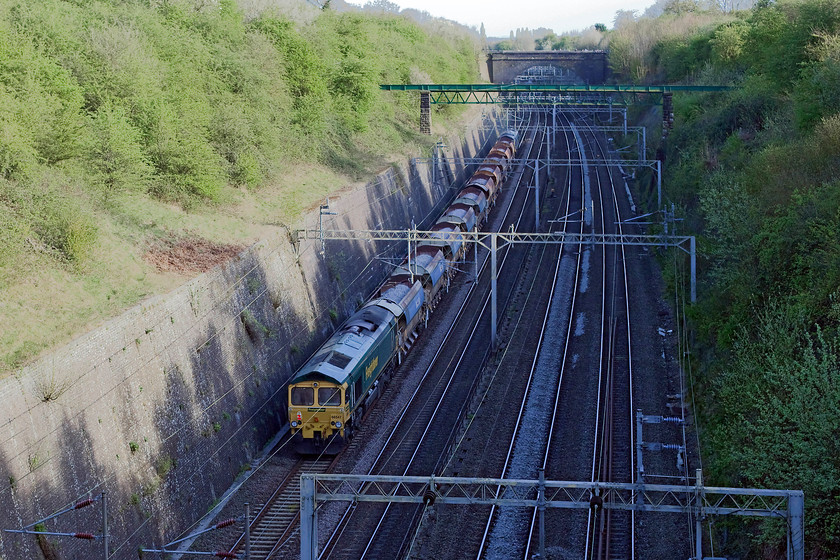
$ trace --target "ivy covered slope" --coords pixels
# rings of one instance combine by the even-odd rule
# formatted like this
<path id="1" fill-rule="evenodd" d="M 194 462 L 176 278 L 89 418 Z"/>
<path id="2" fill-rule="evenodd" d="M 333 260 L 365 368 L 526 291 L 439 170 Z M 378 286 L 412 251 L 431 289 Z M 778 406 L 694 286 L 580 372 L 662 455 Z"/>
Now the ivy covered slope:
<path id="1" fill-rule="evenodd" d="M 685 209 L 688 229 L 699 234 L 699 303 L 688 311 L 693 328 L 694 388 L 701 419 L 706 471 L 714 484 L 802 489 L 806 492 L 808 558 L 840 558 L 840 270 L 840 4 L 834 0 L 761 2 L 752 10 L 700 28 L 690 35 L 665 37 L 638 57 L 649 70 L 647 78 L 678 82 L 734 85 L 732 92 L 692 96 L 674 95 L 677 128 L 667 141 L 665 183 L 669 198 Z M 728 540 L 729 552 L 752 557 L 779 558 L 785 544 L 781 527 L 756 526 L 754 542 Z"/>
<path id="2" fill-rule="evenodd" d="M 199 270 L 225 258 L 262 235 L 277 233 L 267 227 L 289 223 L 332 191 L 359 180 L 425 145 L 417 133 L 417 99 L 378 91 L 379 83 L 470 82 L 478 80 L 478 51 L 470 35 L 450 25 L 423 28 L 399 16 L 307 10 L 305 2 L 285 14 L 266 12 L 245 15 L 232 0 L 206 1 L 180 0 L 0 0 L 0 325 L 0 377 L 48 347 L 63 342 L 88 325 L 120 312 L 147 294 L 168 290 Z M 434 119 L 439 123 L 458 116 L 443 108 Z"/>

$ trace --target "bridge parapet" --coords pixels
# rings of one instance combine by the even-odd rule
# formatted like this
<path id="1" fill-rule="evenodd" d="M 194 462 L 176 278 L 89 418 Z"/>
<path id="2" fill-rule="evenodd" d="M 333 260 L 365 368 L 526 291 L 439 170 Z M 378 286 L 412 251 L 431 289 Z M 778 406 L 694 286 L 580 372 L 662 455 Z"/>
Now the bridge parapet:
<path id="1" fill-rule="evenodd" d="M 576 76 L 581 84 L 595 85 L 605 83 L 609 75 L 609 69 L 606 51 L 504 51 L 489 53 L 487 60 L 488 70 L 491 82 L 496 83 L 512 83 L 516 77 L 525 74 L 529 68 L 541 66 L 551 66 L 570 71 Z"/>

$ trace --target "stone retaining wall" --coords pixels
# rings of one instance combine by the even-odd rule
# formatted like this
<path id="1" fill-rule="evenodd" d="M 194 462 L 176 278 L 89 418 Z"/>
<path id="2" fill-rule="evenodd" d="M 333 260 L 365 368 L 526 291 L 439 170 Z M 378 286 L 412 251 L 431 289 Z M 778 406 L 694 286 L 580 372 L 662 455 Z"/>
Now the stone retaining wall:
<path id="1" fill-rule="evenodd" d="M 137 559 L 139 547 L 171 541 L 199 519 L 285 421 L 285 382 L 328 335 L 369 296 L 392 267 L 384 259 L 401 256 L 406 247 L 385 243 L 327 241 L 324 255 L 318 242 L 305 241 L 296 247 L 290 232 L 279 230 L 277 237 L 256 243 L 237 258 L 193 280 L 169 294 L 146 301 L 0 383 L 0 501 L 0 529 L 18 528 L 81 500 L 107 491 L 112 558 Z M 338 215 L 324 217 L 326 229 L 399 229 L 414 221 L 420 229 L 431 224 L 457 190 L 448 183 L 467 171 L 449 164 L 446 181 L 431 185 L 431 165 L 411 163 L 382 171 L 372 182 L 331 201 L 329 209 Z M 447 139 L 452 157 L 473 157 L 499 134 L 485 126 L 486 118 L 477 120 L 466 134 Z M 48 531 L 101 533 L 101 509 L 97 504 L 46 523 Z M 0 533 L 0 560 L 43 558 L 33 536 Z M 102 543 L 52 537 L 58 559 L 102 558 Z M 318 210 L 306 217 L 307 227 L 318 227 Z"/>

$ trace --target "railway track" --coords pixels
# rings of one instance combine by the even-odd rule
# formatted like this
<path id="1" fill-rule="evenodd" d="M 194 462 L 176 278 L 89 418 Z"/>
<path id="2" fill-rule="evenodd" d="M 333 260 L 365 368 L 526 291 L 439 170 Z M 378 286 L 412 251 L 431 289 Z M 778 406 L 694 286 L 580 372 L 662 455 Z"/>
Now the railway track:
<path id="1" fill-rule="evenodd" d="M 562 252 L 552 252 L 542 248 L 547 273 L 541 275 L 550 279 L 550 286 L 542 317 L 542 324 L 539 334 L 540 344 L 535 348 L 531 358 L 527 387 L 519 396 L 519 412 L 508 445 L 505 461 L 499 472 L 487 474 L 512 478 L 535 478 L 538 468 L 544 466 L 545 442 L 551 438 L 551 411 L 557 408 L 557 394 L 562 383 L 563 367 L 568 353 L 576 296 L 581 278 L 581 252 L 578 247 L 572 265 L 568 256 L 565 260 L 563 280 L 559 280 L 563 252 L 571 253 L 565 244 Z M 528 557 L 529 529 L 521 524 L 521 510 L 491 508 L 476 558 L 503 558 Z M 569 216 L 579 217 L 581 209 L 586 206 L 582 184 L 573 191 L 571 172 L 564 179 L 566 196 L 565 203 L 556 208 L 555 224 L 561 222 L 560 229 L 567 230 L 574 225 Z M 558 288 L 571 295 L 568 299 L 556 295 Z M 525 333 L 512 333 L 515 338 L 529 335 L 525 324 Z M 577 231 L 582 232 L 583 221 L 577 220 Z M 572 145 L 567 136 L 566 146 Z M 535 300 L 543 296 L 538 293 Z M 546 340 L 550 330 L 551 338 Z"/>
<path id="2" fill-rule="evenodd" d="M 459 418 L 464 416 L 465 396 L 473 391 L 478 369 L 474 365 L 482 361 L 480 353 L 489 352 L 486 334 L 475 348 L 470 348 L 469 341 L 476 338 L 476 332 L 487 329 L 486 315 L 481 310 L 486 309 L 489 297 L 481 297 L 478 312 L 474 308 L 467 314 L 475 317 L 485 315 L 485 320 L 471 319 L 469 329 L 455 328 L 457 321 L 452 323 L 449 335 L 461 340 L 451 345 L 464 349 L 458 355 L 441 354 L 440 350 L 451 344 L 442 345 L 426 375 L 434 375 L 434 378 L 427 379 L 416 390 L 411 403 L 405 407 L 398 422 L 374 465 L 369 472 L 399 474 L 425 473 L 433 472 L 443 453 L 453 436 Z M 360 506 L 348 508 L 326 545 L 320 558 L 379 558 L 379 557 L 394 557 L 399 549 L 407 548 L 419 513 L 415 507 L 392 508 L 361 503 Z M 458 369 L 468 355 L 475 372 L 467 375 Z M 508 266 L 508 251 L 503 254 L 501 268 Z M 486 277 L 486 257 L 479 278 Z M 526 204 L 522 204 L 517 221 L 520 220 Z M 442 418 L 444 427 L 434 423 Z M 369 527 L 376 528 L 370 537 Z"/>
<path id="3" fill-rule="evenodd" d="M 598 413 L 595 419 L 595 440 L 593 446 L 591 480 L 603 482 L 629 482 L 633 479 L 632 364 L 630 313 L 628 291 L 626 249 L 622 246 L 602 248 L 602 277 L 603 295 L 601 317 L 601 343 L 598 396 Z M 590 511 L 587 530 L 588 535 L 585 559 L 608 560 L 615 558 L 635 559 L 634 535 L 635 515 L 631 513 L 598 508 Z M 602 231 L 622 233 L 622 211 L 611 169 L 597 168 L 596 175 L 599 215 Z M 595 157 L 606 160 L 606 154 L 599 135 L 589 129 L 588 138 Z"/>
<path id="4" fill-rule="evenodd" d="M 328 472 L 334 461 L 334 457 L 321 457 L 300 460 L 281 483 L 272 495 L 260 509 L 250 525 L 250 560 L 268 560 L 275 554 L 291 535 L 297 526 L 300 510 L 300 475 L 304 473 L 322 474 Z M 237 552 L 245 552 L 245 537 L 243 533 L 234 545 L 233 550 Z"/>
<path id="5" fill-rule="evenodd" d="M 630 482 L 635 479 L 634 430 L 636 354 L 632 343 L 649 339 L 651 316 L 656 317 L 656 306 L 631 311 L 630 293 L 639 291 L 643 267 L 633 263 L 647 262 L 643 248 L 584 246 L 563 248 L 565 264 L 557 274 L 567 280 L 564 288 L 571 291 L 565 312 L 565 343 L 555 340 L 541 345 L 541 354 L 562 348 L 555 398 L 546 395 L 545 382 L 528 382 L 528 402 L 515 400 L 521 378 L 528 377 L 528 367 L 523 367 L 530 348 L 527 337 L 517 337 L 515 328 L 503 335 L 510 335 L 508 359 L 514 364 L 492 382 L 500 386 L 488 391 L 486 401 L 471 421 L 447 470 L 433 472 L 445 476 L 536 478 L 537 461 L 532 461 L 533 471 L 521 468 L 535 446 L 546 447 L 542 462 L 546 479 Z M 490 506 L 433 506 L 434 512 L 425 512 L 420 538 L 407 557 L 411 559 L 532 558 L 538 548 L 537 511 L 531 511 L 530 528 L 519 512 L 491 512 Z M 601 511 L 593 517 L 589 512 L 548 510 L 545 517 L 545 545 L 548 558 L 631 559 L 638 555 L 637 517 L 634 513 Z M 572 153 L 586 154 L 590 164 L 567 175 L 569 194 L 574 186 L 577 208 L 587 208 L 586 232 L 628 234 L 624 219 L 634 212 L 624 180 L 615 168 L 608 169 L 594 160 L 614 159 L 605 153 L 606 138 L 580 120 L 576 124 L 579 137 L 566 139 Z M 506 427 L 540 406 L 541 400 L 550 400 L 548 436 L 532 420 L 523 420 L 519 440 L 505 447 Z M 531 305 L 514 299 L 530 337 L 536 339 L 540 318 Z M 487 519 L 485 534 L 487 542 L 478 553 L 473 531 L 479 519 Z M 663 383 L 647 373 L 646 391 L 662 391 Z M 646 370 L 655 366 L 656 357 L 647 352 Z M 502 468 L 498 456 L 504 457 L 506 448 L 510 458 Z M 631 267 L 635 267 L 634 286 L 629 282 Z M 635 316 L 646 318 L 636 327 Z"/>
<path id="6" fill-rule="evenodd" d="M 586 478 L 567 476 L 569 472 L 583 474 L 583 470 L 559 466 L 557 446 L 551 447 L 562 407 L 566 407 L 564 423 L 568 423 L 568 409 L 589 393 L 598 404 L 590 412 L 578 411 L 579 422 L 601 427 L 607 437 L 595 438 L 596 429 L 580 429 L 577 435 L 592 442 L 592 449 L 603 445 L 610 452 L 613 444 L 611 423 L 600 421 L 601 416 L 616 417 L 614 402 L 620 394 L 629 395 L 627 384 L 616 383 L 615 367 L 616 337 L 616 300 L 626 302 L 626 297 L 615 297 L 615 290 L 626 284 L 626 273 L 617 278 L 616 265 L 624 262 L 617 251 L 599 250 L 600 263 L 588 258 L 597 255 L 593 248 L 574 247 L 573 264 L 567 262 L 563 289 L 571 291 L 570 302 L 555 301 L 561 309 L 554 310 L 553 330 L 564 333 L 562 356 L 533 356 L 528 383 L 520 401 L 515 433 L 511 438 L 504 466 L 499 473 L 475 473 L 474 476 L 504 476 L 510 478 L 535 478 L 538 465 L 557 478 Z M 532 511 L 530 527 L 522 534 L 520 513 L 514 509 L 500 510 L 492 508 L 488 516 L 477 558 L 530 558 L 539 545 L 537 531 L 537 511 Z M 580 193 L 574 197 L 580 209 L 600 207 L 598 213 L 578 222 L 580 233 L 587 227 L 602 227 L 605 232 L 612 222 L 600 201 L 604 199 L 617 209 L 613 182 L 602 185 L 596 175 L 593 189 L 587 180 L 587 170 L 581 168 L 574 184 Z M 609 551 L 618 552 L 617 558 L 630 558 L 624 535 L 632 534 L 632 521 L 619 517 L 607 520 L 607 546 L 602 546 L 600 559 L 611 557 Z M 557 535 L 586 529 L 587 524 L 567 517 L 548 523 L 548 544 L 556 549 L 569 550 L 569 541 L 558 540 Z M 583 334 L 584 316 L 594 310 L 601 319 L 596 323 L 598 331 L 588 338 L 597 341 L 589 354 L 577 338 Z M 591 355 L 595 377 L 587 384 L 574 380 L 581 355 Z M 600 272 L 600 290 L 589 290 L 585 277 L 590 267 Z M 567 144 L 581 154 L 591 150 L 575 132 L 575 138 L 567 138 Z M 614 468 L 622 473 L 631 469 L 619 466 L 619 460 L 602 462 L 609 478 Z M 571 174 L 566 177 L 569 196 L 563 213 L 568 216 L 573 192 Z M 573 547 L 593 558 L 585 540 L 580 539 Z M 545 354 L 551 354 L 558 342 L 556 332 Z M 553 379 L 550 363 L 559 362 L 557 378 Z M 572 387 L 563 387 L 565 374 L 572 375 Z M 551 313 L 547 308 L 543 321 L 542 338 Z M 550 277 L 557 279 L 560 262 L 558 258 Z M 544 450 L 541 461 L 535 454 L 537 447 Z M 577 301 L 578 291 L 589 303 Z M 554 395 L 553 402 L 546 394 L 552 391 Z M 531 314 L 531 331 L 536 322 Z M 613 457 L 601 451 L 599 457 Z M 633 447 L 621 444 L 626 451 Z M 627 345 L 619 344 L 624 353 Z M 552 286 L 550 298 L 555 298 Z M 558 324 L 565 319 L 565 327 Z M 590 453 L 591 461 L 597 453 Z"/>

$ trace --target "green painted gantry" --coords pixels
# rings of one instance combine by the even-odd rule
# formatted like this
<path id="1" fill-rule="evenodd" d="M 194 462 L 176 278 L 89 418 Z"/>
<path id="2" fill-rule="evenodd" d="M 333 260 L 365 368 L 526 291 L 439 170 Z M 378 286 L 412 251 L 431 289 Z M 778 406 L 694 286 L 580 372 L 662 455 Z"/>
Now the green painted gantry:
<path id="1" fill-rule="evenodd" d="M 718 92 L 730 90 L 731 86 L 648 85 L 559 85 L 537 84 L 384 84 L 379 87 L 385 91 L 396 91 L 417 92 L 428 95 L 431 103 L 471 104 L 520 103 L 551 103 L 585 105 L 602 105 L 611 101 L 615 104 L 647 103 L 656 105 L 661 104 L 664 95 L 680 92 Z"/>

